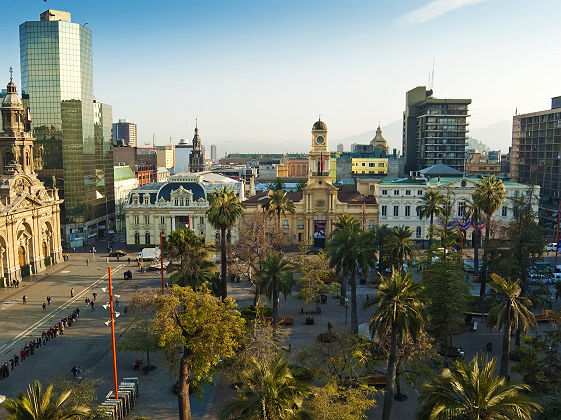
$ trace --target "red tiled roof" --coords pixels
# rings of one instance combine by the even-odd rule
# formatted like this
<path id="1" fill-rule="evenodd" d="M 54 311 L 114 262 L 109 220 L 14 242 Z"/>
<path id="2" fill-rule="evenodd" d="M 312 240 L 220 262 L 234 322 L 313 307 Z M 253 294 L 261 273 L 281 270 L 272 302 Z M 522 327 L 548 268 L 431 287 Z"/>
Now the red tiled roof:
<path id="1" fill-rule="evenodd" d="M 356 191 L 338 191 L 337 197 L 339 201 L 349 204 L 354 205 L 362 205 L 363 202 L 367 204 L 377 204 L 376 198 L 371 195 L 366 197 L 362 195 Z"/>

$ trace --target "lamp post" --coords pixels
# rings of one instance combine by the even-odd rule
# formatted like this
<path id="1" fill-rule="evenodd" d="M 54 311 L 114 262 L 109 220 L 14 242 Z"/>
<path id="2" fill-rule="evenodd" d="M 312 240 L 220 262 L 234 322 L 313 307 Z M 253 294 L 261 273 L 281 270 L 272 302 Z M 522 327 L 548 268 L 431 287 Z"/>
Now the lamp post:
<path id="1" fill-rule="evenodd" d="M 118 385 L 117 374 L 116 353 L 115 330 L 115 320 L 113 302 L 112 281 L 111 268 L 109 265 L 108 269 L 109 291 L 109 302 L 110 306 L 111 326 L 112 351 L 113 361 L 114 385 L 115 399 L 118 399 Z"/>

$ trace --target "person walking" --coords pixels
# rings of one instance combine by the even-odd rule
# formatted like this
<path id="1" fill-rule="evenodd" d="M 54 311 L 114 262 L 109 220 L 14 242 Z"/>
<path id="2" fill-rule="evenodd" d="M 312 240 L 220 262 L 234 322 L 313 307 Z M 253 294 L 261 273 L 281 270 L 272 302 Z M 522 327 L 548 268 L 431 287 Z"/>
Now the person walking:
<path id="1" fill-rule="evenodd" d="M 51 301 L 51 296 L 47 296 L 47 304 L 50 305 Z"/>
<path id="2" fill-rule="evenodd" d="M 116 304 L 116 308 L 119 309 L 120 309 L 119 303 L 119 299 L 117 298 L 115 302 Z"/>
<path id="3" fill-rule="evenodd" d="M 90 304 L 91 310 L 92 312 L 94 309 L 94 301 L 90 301 L 89 306 Z"/>
<path id="4" fill-rule="evenodd" d="M 128 257 L 127 262 L 128 260 L 128 265 L 130 265 L 131 261 L 130 257 Z"/>
<path id="5" fill-rule="evenodd" d="M 328 321 L 327 325 L 328 331 L 331 335 L 333 327 L 333 326 L 331 322 L 332 321 Z"/>
<path id="6" fill-rule="evenodd" d="M 73 375 L 73 379 L 76 379 L 77 372 L 77 368 L 78 367 L 74 366 L 73 367 L 71 370 L 71 371 Z"/>
<path id="7" fill-rule="evenodd" d="M 23 304 L 26 304 L 27 299 L 26 295 L 23 295 L 22 300 L 23 300 Z"/>
<path id="8" fill-rule="evenodd" d="M 74 290 L 72 287 L 70 293 L 72 298 L 73 296 L 74 298 Z"/>
<path id="9" fill-rule="evenodd" d="M 46 303 L 43 302 L 42 306 L 43 312 L 46 312 Z"/>
<path id="10" fill-rule="evenodd" d="M 86 265 L 89 266 L 89 260 L 90 259 L 86 258 Z"/>
<path id="11" fill-rule="evenodd" d="M 97 295 L 97 293 L 95 292 L 93 292 L 93 299 L 95 302 Z"/>

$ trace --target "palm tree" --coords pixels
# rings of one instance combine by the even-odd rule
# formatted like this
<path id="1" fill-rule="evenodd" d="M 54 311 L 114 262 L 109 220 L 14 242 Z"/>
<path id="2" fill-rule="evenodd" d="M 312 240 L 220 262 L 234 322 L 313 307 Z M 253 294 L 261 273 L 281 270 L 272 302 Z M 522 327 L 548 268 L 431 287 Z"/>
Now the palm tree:
<path id="1" fill-rule="evenodd" d="M 269 202 L 264 206 L 270 215 L 276 214 L 277 218 L 278 225 L 280 228 L 280 223 L 281 215 L 292 214 L 295 212 L 295 206 L 293 202 L 288 197 L 287 192 L 280 190 L 273 190 L 268 197 L 270 197 Z"/>
<path id="2" fill-rule="evenodd" d="M 220 190 L 214 189 L 210 196 L 210 204 L 207 213 L 208 221 L 215 229 L 220 230 L 221 264 L 221 297 L 223 301 L 227 296 L 227 267 L 226 244 L 226 231 L 232 229 L 235 225 L 237 221 L 243 214 L 243 208 L 239 198 L 234 191 L 224 186 Z"/>
<path id="3" fill-rule="evenodd" d="M 445 201 L 444 196 L 435 189 L 430 188 L 423 196 L 422 200 L 422 204 L 417 207 L 420 214 L 420 218 L 423 219 L 430 218 L 429 245 L 429 249 L 432 245 L 433 233 L 433 229 L 434 217 L 440 217 Z"/>
<path id="4" fill-rule="evenodd" d="M 533 303 L 527 298 L 520 296 L 521 291 L 519 279 L 515 281 L 507 280 L 493 273 L 491 276 L 492 281 L 489 286 L 501 295 L 501 301 L 495 306 L 491 310 L 486 324 L 491 328 L 503 329 L 503 340 L 500 370 L 502 376 L 508 377 L 509 373 L 509 365 L 511 332 L 513 327 L 516 328 L 520 327 L 522 331 L 526 331 L 529 326 L 537 327 L 534 315 L 528 307 Z"/>
<path id="5" fill-rule="evenodd" d="M 69 404 L 67 401 L 72 391 L 70 390 L 63 392 L 56 398 L 52 395 L 53 385 L 49 385 L 44 393 L 38 380 L 28 386 L 27 395 L 20 394 L 16 399 L 7 399 L 4 403 L 6 410 L 11 414 L 10 418 L 21 420 L 55 420 L 78 419 L 86 418 L 90 411 L 87 407 Z"/>
<path id="6" fill-rule="evenodd" d="M 469 214 L 473 225 L 472 239 L 472 243 L 474 250 L 474 276 L 478 275 L 479 269 L 479 251 L 480 235 L 480 231 L 478 227 L 481 223 L 482 219 L 481 214 L 481 210 L 477 203 L 473 200 L 468 200 L 465 205 L 465 215 Z M 482 297 L 484 295 L 479 295 Z"/>
<path id="7" fill-rule="evenodd" d="M 242 373 L 242 385 L 238 390 L 238 396 L 224 407 L 221 414 L 221 419 L 226 420 L 281 420 L 294 418 L 299 414 L 304 400 L 310 393 L 310 386 L 296 380 L 291 373 L 287 360 L 280 354 L 268 364 L 265 364 L 253 359 L 248 369 Z"/>
<path id="8" fill-rule="evenodd" d="M 190 229 L 182 229 L 171 232 L 164 245 L 164 254 L 172 263 L 179 260 L 179 264 L 173 264 L 174 268 L 177 268 L 177 273 L 172 276 L 171 281 L 183 287 L 189 286 L 196 290 L 199 287 L 205 282 L 212 282 L 215 270 L 215 265 L 211 260 L 209 256 L 210 251 L 209 247 L 204 244 L 201 238 L 196 236 Z"/>
<path id="9" fill-rule="evenodd" d="M 383 406 L 383 420 L 389 420 L 391 413 L 396 374 L 397 361 L 397 345 L 399 340 L 410 337 L 415 341 L 424 321 L 422 310 L 424 303 L 422 283 L 415 283 L 412 279 L 410 272 L 404 273 L 394 269 L 391 277 L 385 277 L 379 285 L 376 300 L 377 308 L 370 321 L 370 328 L 372 336 L 383 336 L 390 333 L 390 345 L 388 363 L 388 377 Z"/>
<path id="10" fill-rule="evenodd" d="M 271 300 L 273 308 L 273 325 L 276 325 L 278 321 L 278 313 L 279 295 L 283 294 L 285 298 L 291 293 L 291 289 L 294 284 L 293 272 L 290 269 L 290 262 L 283 258 L 282 254 L 274 252 L 270 254 L 263 260 L 259 262 L 259 266 L 256 274 L 259 284 L 259 292 L 267 297 Z"/>
<path id="11" fill-rule="evenodd" d="M 365 273 L 370 267 L 375 267 L 376 259 L 376 245 L 370 233 L 362 231 L 359 222 L 347 214 L 339 217 L 329 243 L 327 251 L 330 258 L 330 266 L 335 267 L 337 272 L 343 278 L 342 285 L 342 296 L 346 299 L 346 292 L 345 277 L 349 275 L 351 288 L 351 328 L 353 333 L 358 333 L 358 320 L 356 286 L 356 275 L 359 268 Z"/>
<path id="12" fill-rule="evenodd" d="M 485 235 L 483 261 L 484 266 L 481 278 L 480 296 L 484 296 L 486 289 L 487 273 L 486 273 L 488 261 L 487 262 L 491 220 L 493 215 L 501 206 L 506 196 L 505 188 L 502 180 L 493 175 L 488 177 L 483 177 L 473 194 L 473 200 L 485 215 Z"/>
<path id="13" fill-rule="evenodd" d="M 440 375 L 433 375 L 422 386 L 419 398 L 420 402 L 417 418 L 435 420 L 462 419 L 493 420 L 497 419 L 514 420 L 532 420 L 532 413 L 543 411 L 540 406 L 525 395 L 531 388 L 526 384 L 508 384 L 504 377 L 494 375 L 496 364 L 496 358 L 488 362 L 481 356 L 476 356 L 468 363 L 462 360 L 456 360 L 450 369 L 446 367 Z"/>
<path id="14" fill-rule="evenodd" d="M 373 234 L 375 237 L 375 242 L 377 246 L 378 254 L 379 267 L 380 271 L 384 270 L 388 262 L 389 258 L 386 246 L 385 246 L 389 239 L 392 234 L 391 229 L 386 225 L 381 225 L 376 228 Z"/>
<path id="15" fill-rule="evenodd" d="M 394 264 L 402 270 L 406 258 L 410 257 L 413 251 L 413 241 L 411 240 L 412 232 L 407 226 L 396 226 L 392 229 L 385 246 L 387 251 L 391 258 L 393 264 Z"/>

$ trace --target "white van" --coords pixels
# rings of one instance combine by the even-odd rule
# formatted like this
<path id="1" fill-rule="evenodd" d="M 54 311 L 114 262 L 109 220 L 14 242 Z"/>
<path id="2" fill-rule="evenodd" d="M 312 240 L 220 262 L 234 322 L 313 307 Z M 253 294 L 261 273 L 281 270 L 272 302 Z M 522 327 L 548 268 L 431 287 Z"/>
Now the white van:
<path id="1" fill-rule="evenodd" d="M 550 243 L 546 245 L 545 250 L 547 252 L 555 252 L 557 249 L 557 243 Z"/>

